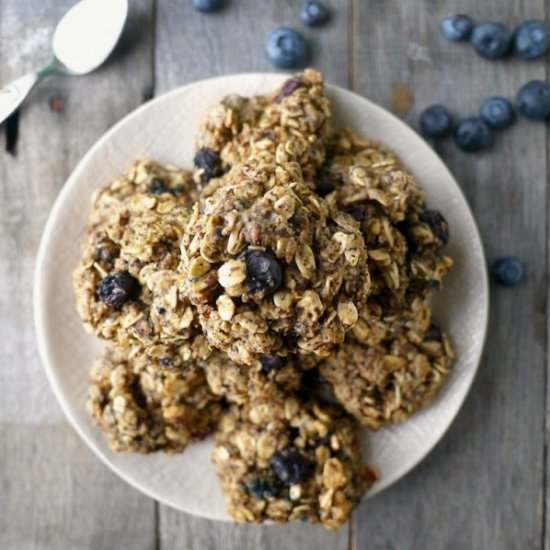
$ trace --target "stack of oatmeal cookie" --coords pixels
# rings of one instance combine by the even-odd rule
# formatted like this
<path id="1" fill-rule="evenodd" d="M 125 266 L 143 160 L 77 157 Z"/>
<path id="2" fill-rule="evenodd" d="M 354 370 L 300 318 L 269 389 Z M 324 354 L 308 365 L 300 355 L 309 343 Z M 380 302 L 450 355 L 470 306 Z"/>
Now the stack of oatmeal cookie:
<path id="1" fill-rule="evenodd" d="M 109 343 L 92 368 L 88 410 L 115 450 L 141 452 L 162 450 L 180 453 L 191 443 L 215 432 L 214 460 L 232 518 L 252 522 L 304 519 L 337 529 L 376 479 L 376 472 L 361 461 L 359 441 L 362 425 L 371 430 L 404 420 L 431 401 L 448 374 L 454 356 L 447 337 L 434 323 L 427 300 L 438 288 L 453 262 L 441 252 L 450 235 L 443 215 L 427 208 L 413 178 L 388 149 L 346 130 L 335 130 L 329 125 L 330 106 L 320 73 L 307 69 L 270 94 L 253 97 L 228 96 L 208 112 L 198 132 L 194 172 L 139 159 L 128 172 L 95 193 L 83 243 L 81 261 L 74 274 L 77 308 L 87 330 Z"/>

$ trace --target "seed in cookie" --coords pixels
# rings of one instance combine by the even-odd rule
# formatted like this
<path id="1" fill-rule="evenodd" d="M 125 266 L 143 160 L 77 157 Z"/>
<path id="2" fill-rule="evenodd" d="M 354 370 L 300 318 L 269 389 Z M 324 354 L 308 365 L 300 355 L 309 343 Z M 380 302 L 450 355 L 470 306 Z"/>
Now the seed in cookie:
<path id="1" fill-rule="evenodd" d="M 126 272 L 109 275 L 100 281 L 98 288 L 98 298 L 107 306 L 116 309 L 120 309 L 125 303 L 134 299 L 139 294 L 140 288 L 139 282 L 133 276 Z"/>

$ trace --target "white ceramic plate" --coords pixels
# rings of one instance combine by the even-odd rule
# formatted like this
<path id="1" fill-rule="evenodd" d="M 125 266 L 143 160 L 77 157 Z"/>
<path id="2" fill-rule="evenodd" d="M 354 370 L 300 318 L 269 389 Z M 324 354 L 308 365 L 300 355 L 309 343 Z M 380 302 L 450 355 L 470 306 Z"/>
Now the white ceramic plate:
<path id="1" fill-rule="evenodd" d="M 263 93 L 279 85 L 284 76 L 268 74 L 243 74 L 197 82 L 155 99 L 127 116 L 102 137 L 83 158 L 65 185 L 52 210 L 42 240 L 37 261 L 34 292 L 35 318 L 40 353 L 52 386 L 66 415 L 79 434 L 103 461 L 126 481 L 150 496 L 177 509 L 208 518 L 229 520 L 211 459 L 212 440 L 190 446 L 183 454 L 172 456 L 159 453 L 148 455 L 116 454 L 110 451 L 105 440 L 92 424 L 85 411 L 85 399 L 88 382 L 87 371 L 101 344 L 84 331 L 74 306 L 71 274 L 79 259 L 79 241 L 93 191 L 124 171 L 137 156 L 146 155 L 160 162 L 192 167 L 193 136 L 206 109 L 229 93 L 248 95 Z M 378 468 L 382 477 L 368 495 L 374 495 L 393 483 L 418 463 L 433 447 L 446 431 L 462 404 L 476 371 L 484 342 L 488 312 L 488 287 L 483 249 L 472 214 L 457 184 L 440 159 L 418 135 L 396 117 L 362 97 L 336 87 L 328 87 L 333 104 L 333 123 L 337 126 L 349 126 L 363 135 L 388 144 L 416 176 L 425 192 L 429 206 L 442 211 L 450 225 L 451 241 L 447 250 L 457 264 L 434 303 L 437 320 L 451 335 L 458 356 L 453 372 L 435 403 L 405 423 L 371 434 L 365 432 L 364 451 L 366 460 Z"/>

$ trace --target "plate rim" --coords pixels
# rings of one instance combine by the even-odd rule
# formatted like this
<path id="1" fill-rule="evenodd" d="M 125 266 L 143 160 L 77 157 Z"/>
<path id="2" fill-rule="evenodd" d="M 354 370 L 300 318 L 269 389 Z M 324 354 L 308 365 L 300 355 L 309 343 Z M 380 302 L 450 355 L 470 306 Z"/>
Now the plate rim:
<path id="1" fill-rule="evenodd" d="M 67 195 L 84 170 L 90 158 L 130 119 L 143 113 L 154 105 L 197 85 L 211 83 L 229 78 L 278 78 L 282 80 L 289 77 L 288 73 L 258 72 L 242 72 L 226 74 L 210 78 L 198 80 L 175 88 L 155 97 L 132 110 L 115 123 L 95 141 L 77 163 L 64 183 L 51 208 L 43 230 L 36 256 L 33 280 L 33 317 L 40 360 L 46 372 L 47 378 L 57 400 L 66 418 L 87 446 L 109 469 L 131 486 L 151 498 L 174 509 L 197 516 L 213 520 L 230 522 L 231 518 L 216 518 L 184 508 L 138 482 L 127 475 L 124 470 L 111 462 L 84 432 L 78 420 L 71 412 L 68 403 L 58 383 L 53 359 L 48 351 L 48 338 L 43 327 L 46 320 L 45 309 L 45 280 L 42 276 L 42 267 L 47 261 L 46 250 L 55 226 L 55 222 Z M 455 420 L 471 390 L 472 385 L 479 369 L 486 342 L 488 328 L 490 305 L 489 282 L 484 244 L 471 208 L 462 189 L 448 167 L 439 156 L 417 132 L 404 121 L 391 112 L 361 94 L 333 84 L 326 83 L 327 90 L 334 90 L 346 97 L 359 99 L 367 104 L 371 108 L 401 126 L 402 130 L 422 142 L 423 146 L 430 150 L 431 156 L 441 170 L 451 179 L 465 206 L 465 213 L 469 216 L 474 233 L 480 248 L 480 258 L 484 263 L 482 280 L 483 294 L 481 303 L 482 315 L 479 322 L 481 331 L 480 343 L 472 361 L 475 365 L 466 382 L 464 393 L 439 436 L 422 450 L 416 460 L 394 476 L 386 479 L 384 483 L 375 485 L 363 500 L 374 497 L 390 487 L 408 474 L 417 467 L 443 438 Z"/>

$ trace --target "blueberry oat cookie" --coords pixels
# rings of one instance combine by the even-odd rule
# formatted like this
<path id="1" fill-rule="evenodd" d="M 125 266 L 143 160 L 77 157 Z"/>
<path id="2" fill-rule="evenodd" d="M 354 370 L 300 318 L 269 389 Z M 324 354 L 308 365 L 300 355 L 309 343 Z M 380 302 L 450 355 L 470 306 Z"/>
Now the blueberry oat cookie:
<path id="1" fill-rule="evenodd" d="M 161 450 L 180 453 L 192 441 L 202 439 L 211 433 L 221 412 L 220 398 L 212 393 L 207 384 L 202 366 L 198 362 L 188 361 L 183 369 L 175 369 L 164 361 L 153 360 L 141 353 L 135 354 L 127 348 L 108 347 L 95 363 L 91 373 L 91 385 L 89 390 L 87 408 L 90 415 L 107 437 L 110 447 L 115 451 L 128 451 L 146 453 Z"/>
<path id="2" fill-rule="evenodd" d="M 227 183 L 212 195 L 196 204 L 182 242 L 183 265 L 187 278 L 188 299 L 198 308 L 200 323 L 211 345 L 225 352 L 236 362 L 251 365 L 262 356 L 285 356 L 291 352 L 324 356 L 337 344 L 343 341 L 345 332 L 357 322 L 357 312 L 367 298 L 370 286 L 366 248 L 357 222 L 350 216 L 337 210 L 315 194 L 304 184 L 300 169 L 296 163 L 280 165 L 251 161 L 234 167 L 227 176 Z"/>
<path id="3" fill-rule="evenodd" d="M 378 204 L 393 224 L 403 221 L 409 213 L 420 210 L 423 203 L 422 193 L 417 186 L 413 177 L 403 166 L 392 152 L 383 145 L 361 137 L 348 129 L 332 131 L 326 141 L 326 160 L 316 174 L 316 188 L 318 193 L 324 196 L 332 192 L 337 192 L 337 201 L 343 209 L 372 202 Z"/>
<path id="4" fill-rule="evenodd" d="M 309 69 L 287 80 L 277 91 L 265 95 L 248 98 L 232 95 L 228 96 L 210 110 L 200 128 L 196 141 L 198 150 L 195 158 L 196 180 L 200 183 L 206 183 L 212 176 L 218 176 L 226 169 L 253 158 L 260 158 L 267 162 L 287 163 L 299 162 L 305 179 L 308 183 L 313 179 L 315 172 L 323 163 L 325 156 L 325 147 L 323 139 L 328 132 L 328 118 L 330 114 L 330 104 L 325 94 L 322 74 Z"/>
<path id="5" fill-rule="evenodd" d="M 119 176 L 109 184 L 97 190 L 92 198 L 92 207 L 88 216 L 86 230 L 90 232 L 108 223 L 111 217 L 117 216 L 120 209 L 125 207 L 128 201 L 137 194 L 146 194 L 154 196 L 160 196 L 166 193 L 172 195 L 179 206 L 190 208 L 198 198 L 198 191 L 193 179 L 193 172 L 170 166 L 164 166 L 146 158 L 140 158 L 131 165 L 127 172 Z"/>
<path id="6" fill-rule="evenodd" d="M 130 172 L 96 194 L 93 203 L 86 236 L 83 243 L 81 260 L 73 278 L 78 311 L 88 331 L 123 346 L 136 345 L 147 348 L 154 345 L 166 343 L 193 347 L 191 340 L 200 333 L 194 311 L 180 290 L 184 286 L 185 278 L 176 271 L 181 258 L 180 243 L 190 212 L 188 205 L 196 190 L 187 172 L 177 175 L 171 170 L 162 169 L 153 163 L 141 163 L 131 168 Z M 141 174 L 137 180 L 132 174 Z M 188 188 L 181 187 L 184 180 Z"/>
<path id="7" fill-rule="evenodd" d="M 426 298 L 439 288 L 444 277 L 452 266 L 452 260 L 442 252 L 449 239 L 449 229 L 446 221 L 440 213 L 426 208 L 422 194 L 413 178 L 390 151 L 383 146 L 360 137 L 348 130 L 332 131 L 328 141 L 326 162 L 318 173 L 317 185 L 318 191 L 328 195 L 326 199 L 359 221 L 369 252 L 368 263 L 372 281 L 371 301 L 380 303 L 383 308 L 407 309 L 416 296 Z M 369 314 L 366 308 L 359 315 Z"/>
<path id="8" fill-rule="evenodd" d="M 281 523 L 293 520 L 307 520 L 313 523 L 320 523 L 326 528 L 335 529 L 345 523 L 353 509 L 376 479 L 376 473 L 360 461 L 358 425 L 339 407 L 310 400 L 305 402 L 292 395 L 271 392 L 258 396 L 242 405 L 233 405 L 221 419 L 215 437 L 214 461 L 223 489 L 229 512 L 235 521 L 257 523 L 269 520 Z"/>
<path id="9" fill-rule="evenodd" d="M 403 316 L 397 315 L 393 319 L 382 316 L 377 341 L 366 345 L 351 341 L 345 343 L 319 366 L 320 373 L 331 385 L 337 398 L 347 410 L 367 428 L 375 430 L 392 423 L 404 421 L 416 411 L 430 403 L 449 374 L 454 356 L 448 337 L 431 321 L 431 314 L 426 304 L 418 299 L 416 309 Z"/>

